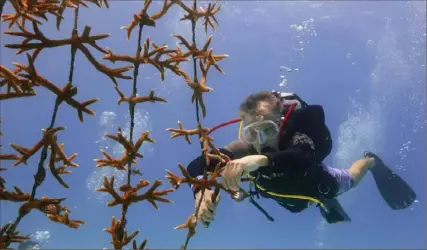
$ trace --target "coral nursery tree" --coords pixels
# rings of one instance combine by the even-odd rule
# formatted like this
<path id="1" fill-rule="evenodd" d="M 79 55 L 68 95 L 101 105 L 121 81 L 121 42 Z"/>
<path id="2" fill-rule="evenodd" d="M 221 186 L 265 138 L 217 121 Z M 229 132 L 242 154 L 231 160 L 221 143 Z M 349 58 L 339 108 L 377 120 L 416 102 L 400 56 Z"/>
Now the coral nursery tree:
<path id="1" fill-rule="evenodd" d="M 118 104 L 125 103 L 129 106 L 130 122 L 130 134 L 125 136 L 119 126 L 116 134 L 105 134 L 107 138 L 115 141 L 123 146 L 124 152 L 121 158 L 115 159 L 107 152 L 100 150 L 104 158 L 94 159 L 97 163 L 96 167 L 110 167 L 127 172 L 127 182 L 116 188 L 114 184 L 114 176 L 104 176 L 103 186 L 96 190 L 100 192 L 107 192 L 114 198 L 106 205 L 111 206 L 121 205 L 120 220 L 112 216 L 110 228 L 103 229 L 111 235 L 111 243 L 115 249 L 120 249 L 132 242 L 133 249 L 144 249 L 147 241 L 137 244 L 135 238 L 139 231 L 128 234 L 126 228 L 129 219 L 126 215 L 130 206 L 144 200 L 149 202 L 157 209 L 157 202 L 171 203 L 165 196 L 179 187 L 183 183 L 198 185 L 203 193 L 206 188 L 216 188 L 216 195 L 222 187 L 217 181 L 224 163 L 230 159 L 220 153 L 213 143 L 213 139 L 209 134 L 211 130 L 201 125 L 201 116 L 206 117 L 206 107 L 203 101 L 203 94 L 212 90 L 207 85 L 208 70 L 213 67 L 223 73 L 217 63 L 228 55 L 215 55 L 209 47 L 212 37 L 211 35 L 201 48 L 197 48 L 195 31 L 197 21 L 203 20 L 206 33 L 209 26 L 215 30 L 216 19 L 215 15 L 220 9 L 216 2 L 207 4 L 205 8 L 197 6 L 197 0 L 187 3 L 180 0 L 164 0 L 159 12 L 150 11 L 152 0 L 143 0 L 141 11 L 135 14 L 129 25 L 123 27 L 129 40 L 136 27 L 138 37 L 135 55 L 114 54 L 112 50 L 104 49 L 97 45 L 97 41 L 108 38 L 109 34 L 91 35 L 91 26 L 86 26 L 79 33 L 78 26 L 80 8 L 109 7 L 108 0 L 10 0 L 14 13 L 2 14 L 2 21 L 8 23 L 8 29 L 3 34 L 23 38 L 21 43 L 3 45 L 7 48 L 16 50 L 16 54 L 26 53 L 26 63 L 13 63 L 14 69 L 7 65 L 0 64 L 0 101 L 19 98 L 24 101 L 28 98 L 36 98 L 37 88 L 45 88 L 56 96 L 51 117 L 41 139 L 32 145 L 23 145 L 10 144 L 15 153 L 0 153 L 2 165 L 13 160 L 12 166 L 24 165 L 32 157 L 39 157 L 39 163 L 34 178 L 32 190 L 28 193 L 15 186 L 13 190 L 6 188 L 6 180 L 0 177 L 0 200 L 21 203 L 15 220 L 4 225 L 0 231 L 0 248 L 8 248 L 11 243 L 22 242 L 30 238 L 19 234 L 18 227 L 21 220 L 33 210 L 38 210 L 51 220 L 77 229 L 86 222 L 69 218 L 70 210 L 61 204 L 66 198 L 51 198 L 37 194 L 38 187 L 43 184 L 46 174 L 45 164 L 53 177 L 65 188 L 69 188 L 62 176 L 71 173 L 71 169 L 79 166 L 75 161 L 76 153 L 67 156 L 63 142 L 59 139 L 65 128 L 65 124 L 55 124 L 61 105 L 68 105 L 76 110 L 80 121 L 84 121 L 84 114 L 96 115 L 89 105 L 100 101 L 97 97 L 86 101 L 77 100 L 78 89 L 73 83 L 75 53 L 82 53 L 96 70 L 108 76 L 111 80 L 119 96 Z M 196 107 L 196 129 L 185 129 L 178 120 L 179 129 L 166 129 L 172 132 L 172 138 L 182 136 L 190 143 L 189 135 L 196 135 L 200 141 L 201 150 L 207 165 L 212 158 L 219 159 L 220 163 L 212 174 L 205 171 L 204 179 L 200 180 L 191 177 L 180 163 L 179 168 L 184 176 L 180 177 L 168 170 L 166 177 L 174 187 L 162 190 L 157 189 L 163 184 L 160 180 L 155 180 L 151 186 L 148 180 L 140 179 L 135 185 L 131 185 L 131 178 L 137 169 L 137 159 L 144 157 L 138 152 L 144 142 L 155 143 L 146 131 L 134 138 L 134 117 L 135 107 L 145 102 L 168 102 L 163 98 L 156 95 L 152 89 L 146 96 L 138 96 L 138 88 L 144 84 L 138 79 L 141 64 L 150 64 L 160 72 L 161 80 L 165 81 L 165 71 L 169 70 L 182 78 L 193 91 L 191 99 Z M 190 42 L 180 35 L 174 35 L 184 48 L 169 49 L 166 45 L 159 46 L 147 37 L 143 40 L 143 28 L 147 26 L 153 28 L 158 27 L 158 22 L 173 5 L 185 10 L 186 14 L 179 20 L 191 22 L 192 37 Z M 46 49 L 67 46 L 70 50 L 70 66 L 68 70 L 68 81 L 61 86 L 38 73 L 36 65 L 37 57 Z M 71 35 L 68 39 L 57 39 L 44 35 L 41 25 L 45 22 L 56 21 L 56 27 L 60 31 L 62 19 L 68 18 L 65 14 L 68 9 L 73 13 L 74 20 Z M 188 228 L 187 238 L 182 248 L 186 248 L 190 239 L 195 233 L 199 205 L 185 223 L 175 228 Z M 122 61 L 130 65 L 118 68 L 112 68 L 98 61 L 89 48 L 95 49 L 104 55 L 103 59 L 111 62 Z M 127 95 L 120 90 L 119 81 L 133 81 L 132 93 Z M 186 73 L 180 68 L 180 64 L 188 61 L 193 65 L 192 73 Z M 124 74 L 133 71 L 131 76 Z M 146 188 L 145 192 L 140 190 Z"/>

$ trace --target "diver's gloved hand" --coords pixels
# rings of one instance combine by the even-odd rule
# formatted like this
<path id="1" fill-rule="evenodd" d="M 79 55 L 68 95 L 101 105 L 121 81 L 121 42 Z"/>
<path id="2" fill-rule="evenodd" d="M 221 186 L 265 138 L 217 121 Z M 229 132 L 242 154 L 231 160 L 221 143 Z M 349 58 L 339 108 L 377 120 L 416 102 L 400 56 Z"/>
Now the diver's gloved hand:
<path id="1" fill-rule="evenodd" d="M 212 190 L 205 189 L 205 191 L 203 197 L 202 196 L 202 191 L 197 192 L 195 196 L 196 197 L 195 202 L 195 208 L 197 209 L 198 206 L 201 198 L 203 198 L 201 203 L 200 206 L 197 216 L 202 223 L 206 224 L 206 222 L 210 222 L 213 221 L 216 214 L 216 209 L 219 202 L 221 198 L 220 194 L 217 195 L 215 202 L 212 201 L 212 199 L 214 191 Z"/>
<path id="2" fill-rule="evenodd" d="M 268 165 L 268 158 L 263 155 L 250 155 L 245 157 L 227 162 L 226 166 L 223 169 L 221 177 L 222 177 L 222 184 L 225 189 L 231 190 L 236 192 L 240 190 L 241 178 L 247 175 L 251 172 L 257 170 L 260 166 L 264 166 Z"/>

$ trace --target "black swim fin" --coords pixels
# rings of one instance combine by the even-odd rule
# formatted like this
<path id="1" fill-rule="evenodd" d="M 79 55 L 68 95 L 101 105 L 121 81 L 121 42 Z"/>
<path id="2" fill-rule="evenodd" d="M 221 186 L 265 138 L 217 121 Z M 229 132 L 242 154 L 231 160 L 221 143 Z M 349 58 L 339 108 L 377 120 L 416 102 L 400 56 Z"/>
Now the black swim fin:
<path id="1" fill-rule="evenodd" d="M 392 170 L 386 166 L 382 160 L 378 156 L 373 153 L 369 152 L 365 152 L 365 157 L 371 157 L 375 159 L 376 165 L 371 170 L 378 189 L 382 197 L 393 210 L 398 210 L 408 208 L 416 199 L 416 195 L 412 188 L 408 184 L 405 180 L 404 180 Z"/>
<path id="2" fill-rule="evenodd" d="M 352 220 L 344 210 L 341 205 L 336 198 L 331 198 L 333 199 L 324 199 L 322 200 L 324 207 L 322 207 L 318 205 L 320 212 L 322 216 L 329 224 L 333 224 L 341 222 L 349 222 Z M 325 210 L 326 207 L 326 212 Z"/>

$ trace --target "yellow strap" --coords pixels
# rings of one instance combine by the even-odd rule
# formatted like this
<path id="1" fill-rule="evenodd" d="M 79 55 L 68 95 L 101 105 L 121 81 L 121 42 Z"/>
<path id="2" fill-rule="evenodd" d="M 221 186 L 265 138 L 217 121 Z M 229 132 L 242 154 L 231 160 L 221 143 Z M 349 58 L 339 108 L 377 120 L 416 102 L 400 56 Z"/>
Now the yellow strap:
<path id="1" fill-rule="evenodd" d="M 327 210 L 323 202 L 320 201 L 320 200 L 313 197 L 306 196 L 302 195 L 290 195 L 277 193 L 269 191 L 265 191 L 267 190 L 259 185 L 260 184 L 255 183 L 256 187 L 261 190 L 265 192 L 270 195 L 283 198 L 290 198 L 295 199 L 308 200 L 319 204 L 326 212 Z"/>
<path id="2" fill-rule="evenodd" d="M 273 196 L 284 198 L 288 198 L 304 200 L 308 200 L 314 202 L 318 204 L 325 210 L 327 210 L 324 204 L 319 200 L 313 197 L 306 196 L 302 195 L 293 195 L 281 194 L 269 191 L 265 191 L 267 190 L 258 185 L 260 184 L 255 184 L 259 189 Z"/>
<path id="3" fill-rule="evenodd" d="M 238 132 L 238 139 L 241 140 L 242 138 L 243 123 L 243 121 L 241 121 L 240 124 Z"/>
<path id="4" fill-rule="evenodd" d="M 261 190 L 273 196 L 284 198 L 290 198 L 297 199 L 308 200 L 314 202 L 318 204 L 325 210 L 327 210 L 323 202 L 313 197 L 306 196 L 302 195 L 291 195 L 281 194 L 269 191 L 265 191 L 267 190 L 265 189 L 258 184 L 255 183 L 256 186 Z M 243 121 L 241 121 L 240 124 L 238 134 L 238 139 L 241 139 L 242 137 Z"/>

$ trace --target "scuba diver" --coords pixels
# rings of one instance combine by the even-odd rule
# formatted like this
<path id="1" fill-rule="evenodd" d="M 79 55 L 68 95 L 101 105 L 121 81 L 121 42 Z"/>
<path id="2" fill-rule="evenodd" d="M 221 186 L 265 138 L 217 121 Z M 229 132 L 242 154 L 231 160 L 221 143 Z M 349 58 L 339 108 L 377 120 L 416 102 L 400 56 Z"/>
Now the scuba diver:
<path id="1" fill-rule="evenodd" d="M 379 157 L 371 152 L 365 152 L 363 157 L 355 162 L 347 169 L 329 167 L 322 162 L 328 156 L 332 148 L 332 139 L 328 128 L 325 123 L 325 116 L 322 105 L 309 105 L 294 93 L 284 93 L 262 91 L 248 96 L 239 107 L 239 113 L 243 127 L 240 139 L 232 142 L 219 150 L 230 158 L 222 170 L 222 184 L 225 189 L 238 192 L 239 196 L 232 196 L 235 200 L 240 201 L 249 197 L 251 202 L 270 220 L 275 220 L 252 198 L 260 195 L 274 200 L 281 206 L 293 213 L 299 213 L 316 202 L 322 216 L 328 223 L 347 222 L 352 221 L 338 201 L 337 197 L 357 186 L 368 172 L 372 173 L 378 189 L 382 197 L 393 210 L 408 208 L 416 200 L 416 195 L 409 185 L 400 177 L 385 165 Z M 200 190 L 196 185 L 191 185 L 195 199 L 195 206 L 202 200 L 198 214 L 199 220 L 207 227 L 216 215 L 216 209 L 221 197 L 217 190 L 206 189 L 202 198 Z M 204 156 L 200 156 L 190 162 L 186 169 L 192 177 L 203 178 L 205 163 Z M 250 191 L 248 192 L 241 188 L 241 178 L 246 176 L 251 177 Z M 212 159 L 207 167 L 208 171 L 212 172 L 219 161 Z"/>

